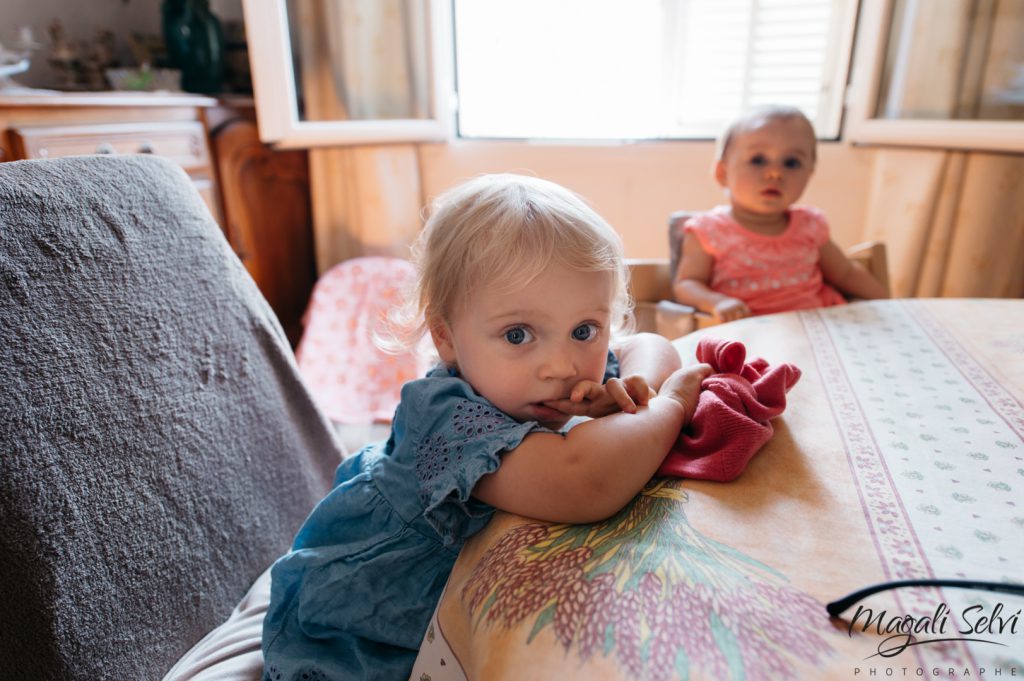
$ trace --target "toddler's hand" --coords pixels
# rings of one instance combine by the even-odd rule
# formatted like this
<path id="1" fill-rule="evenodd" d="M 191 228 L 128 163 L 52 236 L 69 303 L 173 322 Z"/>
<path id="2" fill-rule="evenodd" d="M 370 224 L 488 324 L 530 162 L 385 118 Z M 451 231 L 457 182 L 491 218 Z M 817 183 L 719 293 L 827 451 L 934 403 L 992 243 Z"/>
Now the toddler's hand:
<path id="1" fill-rule="evenodd" d="M 596 418 L 620 411 L 635 413 L 638 407 L 646 405 L 651 397 L 656 394 L 650 387 L 644 378 L 638 375 L 631 375 L 624 378 L 611 378 L 604 385 L 588 380 L 581 381 L 574 386 L 568 398 L 543 403 L 566 414 Z"/>
<path id="2" fill-rule="evenodd" d="M 677 370 L 666 379 L 662 385 L 659 395 L 674 399 L 684 407 L 684 426 L 690 423 L 696 408 L 702 381 L 714 371 L 709 364 L 697 364 Z"/>
<path id="3" fill-rule="evenodd" d="M 712 313 L 717 322 L 726 322 L 751 316 L 750 308 L 741 300 L 734 298 L 726 298 L 715 304 Z"/>

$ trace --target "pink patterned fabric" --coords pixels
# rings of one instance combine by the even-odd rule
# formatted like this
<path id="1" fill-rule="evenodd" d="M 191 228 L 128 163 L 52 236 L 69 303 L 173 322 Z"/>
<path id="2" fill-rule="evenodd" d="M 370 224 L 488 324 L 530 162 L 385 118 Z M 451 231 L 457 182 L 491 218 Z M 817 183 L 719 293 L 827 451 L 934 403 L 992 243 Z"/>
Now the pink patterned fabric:
<path id="1" fill-rule="evenodd" d="M 709 287 L 718 292 L 743 300 L 755 315 L 844 304 L 845 300 L 840 293 L 825 282 L 818 263 L 820 248 L 829 240 L 829 228 L 823 213 L 817 209 L 805 206 L 792 206 L 789 211 L 789 223 L 784 233 L 774 236 L 761 235 L 744 228 L 731 217 L 727 206 L 718 206 L 710 211 L 690 218 L 684 225 L 684 232 L 695 236 L 704 250 L 714 259 Z"/>
<path id="2" fill-rule="evenodd" d="M 657 472 L 661 476 L 683 477 L 726 482 L 738 478 L 754 455 L 773 435 L 770 420 L 785 411 L 786 393 L 800 379 L 801 371 L 793 364 L 782 364 L 772 368 L 761 357 L 744 364 L 747 349 L 740 342 L 704 337 L 699 342 L 696 353 L 698 361 L 710 364 L 716 372 L 703 381 L 696 411 L 690 425 L 685 428 Z"/>
<path id="3" fill-rule="evenodd" d="M 345 261 L 328 270 L 315 285 L 305 317 L 305 331 L 295 352 L 300 372 L 317 402 L 331 420 L 348 425 L 390 421 L 398 403 L 401 385 L 426 373 L 426 363 L 413 352 L 397 355 L 385 353 L 374 344 L 373 337 L 389 307 L 401 303 L 404 290 L 414 280 L 415 270 L 409 261 L 385 257 L 365 257 Z"/>

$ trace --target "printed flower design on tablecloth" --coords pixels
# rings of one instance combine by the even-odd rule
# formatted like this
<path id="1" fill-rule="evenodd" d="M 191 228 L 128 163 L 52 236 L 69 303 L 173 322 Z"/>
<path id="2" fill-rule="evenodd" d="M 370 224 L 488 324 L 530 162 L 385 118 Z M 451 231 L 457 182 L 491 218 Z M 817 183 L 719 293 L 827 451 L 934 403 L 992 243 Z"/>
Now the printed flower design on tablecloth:
<path id="1" fill-rule="evenodd" d="M 963 553 L 957 548 L 953 546 L 940 546 L 936 549 L 945 555 L 950 558 L 957 559 L 963 559 Z"/>
<path id="2" fill-rule="evenodd" d="M 992 543 L 1000 541 L 999 537 L 993 533 L 989 531 L 979 529 L 974 531 L 974 536 L 980 541 L 987 543 Z"/>
<path id="3" fill-rule="evenodd" d="M 880 560 L 890 574 L 904 579 L 933 574 L 998 580 L 1000 571 L 1012 569 L 1024 524 L 1018 495 L 1024 484 L 1024 446 L 1020 438 L 1024 415 L 1018 398 L 1008 393 L 988 367 L 999 367 L 987 353 L 975 353 L 979 339 L 972 334 L 967 346 L 957 328 L 930 310 L 931 302 L 901 301 L 874 308 L 885 323 L 873 328 L 892 327 L 891 339 L 881 353 L 870 353 L 857 343 L 853 329 L 863 325 L 852 313 L 856 306 L 801 313 L 805 329 L 813 346 L 838 425 L 858 455 L 849 458 L 875 538 Z M 910 595 L 894 594 L 897 600 L 924 613 L 929 604 Z M 921 648 L 919 661 L 937 662 L 946 655 L 936 647 Z M 968 664 L 968 650 L 950 643 L 950 650 L 961 650 L 948 661 Z M 961 589 L 947 593 L 953 611 L 962 611 Z M 860 380 L 866 372 L 877 379 L 873 386 Z M 989 667 L 994 661 L 983 652 L 979 656 Z M 881 468 L 887 475 L 874 475 Z"/>
<path id="4" fill-rule="evenodd" d="M 508 532 L 482 558 L 460 593 L 474 617 L 474 624 L 512 628 L 532 619 L 530 641 L 549 626 L 567 653 L 573 650 L 584 662 L 596 655 L 611 658 L 634 677 L 655 680 L 688 676 L 699 669 L 715 678 L 775 679 L 795 676 L 794 660 L 814 664 L 833 651 L 820 635 L 823 604 L 787 584 L 779 573 L 732 548 L 701 535 L 688 522 L 681 506 L 687 500 L 679 480 L 655 480 L 628 506 L 608 521 L 585 526 L 530 523 Z"/>

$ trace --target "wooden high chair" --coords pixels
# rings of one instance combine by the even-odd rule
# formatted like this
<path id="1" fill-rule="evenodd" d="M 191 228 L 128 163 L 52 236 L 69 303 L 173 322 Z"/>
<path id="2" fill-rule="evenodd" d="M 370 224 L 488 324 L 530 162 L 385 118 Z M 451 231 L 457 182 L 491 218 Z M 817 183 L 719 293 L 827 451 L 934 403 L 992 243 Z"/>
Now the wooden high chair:
<path id="1" fill-rule="evenodd" d="M 677 338 L 700 328 L 711 326 L 716 323 L 711 315 L 675 301 L 672 286 L 680 257 L 684 222 L 698 213 L 691 211 L 676 211 L 671 214 L 668 223 L 670 258 L 626 259 L 630 272 L 630 291 L 635 303 L 636 330 L 654 332 L 671 339 Z M 847 256 L 862 265 L 878 279 L 889 292 L 890 288 L 885 243 L 880 241 L 868 241 L 853 246 L 846 250 Z"/>

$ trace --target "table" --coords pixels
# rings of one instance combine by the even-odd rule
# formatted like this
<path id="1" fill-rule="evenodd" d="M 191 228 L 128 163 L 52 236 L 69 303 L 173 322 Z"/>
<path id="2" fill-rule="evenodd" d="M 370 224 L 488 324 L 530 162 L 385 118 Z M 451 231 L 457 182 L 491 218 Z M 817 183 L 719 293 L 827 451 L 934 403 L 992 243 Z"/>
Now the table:
<path id="1" fill-rule="evenodd" d="M 713 679 L 992 678 L 1024 675 L 1024 597 L 966 589 L 900 588 L 870 596 L 832 620 L 824 604 L 870 584 L 901 579 L 953 578 L 1022 583 L 1024 554 L 1024 300 L 933 300 L 864 301 L 841 307 L 752 318 L 692 333 L 673 344 L 691 362 L 697 339 L 707 334 L 745 342 L 749 357 L 794 363 L 804 371 L 772 438 L 737 481 L 729 483 L 656 479 L 624 510 L 608 521 L 586 526 L 553 525 L 500 513 L 461 553 L 423 645 L 414 678 L 527 679 Z M 964 639 L 904 646 L 900 626 L 917 626 L 917 640 Z"/>

